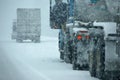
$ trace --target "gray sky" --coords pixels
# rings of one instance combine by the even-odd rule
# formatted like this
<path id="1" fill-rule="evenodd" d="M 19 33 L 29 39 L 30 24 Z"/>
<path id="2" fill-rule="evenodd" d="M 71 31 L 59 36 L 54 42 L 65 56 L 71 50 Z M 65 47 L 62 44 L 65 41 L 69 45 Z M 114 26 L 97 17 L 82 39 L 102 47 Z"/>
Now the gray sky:
<path id="1" fill-rule="evenodd" d="M 10 39 L 11 37 L 12 29 L 12 25 L 13 19 L 16 19 L 16 9 L 19 8 L 41 8 L 41 23 L 42 31 L 42 35 L 53 36 L 55 35 L 52 35 L 57 33 L 56 30 L 52 30 L 51 32 L 51 29 L 49 27 L 49 0 L 0 0 L 0 39 Z M 50 35 L 47 35 L 48 34 Z"/>

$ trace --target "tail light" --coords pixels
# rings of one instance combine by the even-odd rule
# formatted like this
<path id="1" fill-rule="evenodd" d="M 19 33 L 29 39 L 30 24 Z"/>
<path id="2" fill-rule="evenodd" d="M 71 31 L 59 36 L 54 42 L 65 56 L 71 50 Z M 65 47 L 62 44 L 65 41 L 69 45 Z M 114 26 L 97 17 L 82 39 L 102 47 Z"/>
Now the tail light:
<path id="1" fill-rule="evenodd" d="M 82 39 L 82 35 L 77 35 L 77 39 L 80 40 Z M 89 39 L 91 37 L 88 35 L 83 38 Z"/>
<path id="2" fill-rule="evenodd" d="M 80 36 L 79 34 L 77 37 L 78 40 L 81 40 L 82 38 L 81 34 Z"/>

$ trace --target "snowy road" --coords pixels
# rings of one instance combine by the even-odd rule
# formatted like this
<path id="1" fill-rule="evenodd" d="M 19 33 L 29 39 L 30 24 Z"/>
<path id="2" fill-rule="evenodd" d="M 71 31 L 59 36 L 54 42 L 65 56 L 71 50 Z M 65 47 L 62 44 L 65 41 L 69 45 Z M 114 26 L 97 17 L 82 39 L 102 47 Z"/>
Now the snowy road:
<path id="1" fill-rule="evenodd" d="M 0 80 L 98 80 L 98 79 L 90 77 L 90 75 L 88 71 L 78 71 L 72 70 L 72 66 L 71 64 L 67 64 L 60 60 L 59 58 L 59 54 L 57 45 L 57 38 L 42 37 L 41 43 L 32 43 L 28 42 L 24 43 L 17 43 L 14 41 L 0 41 Z"/>

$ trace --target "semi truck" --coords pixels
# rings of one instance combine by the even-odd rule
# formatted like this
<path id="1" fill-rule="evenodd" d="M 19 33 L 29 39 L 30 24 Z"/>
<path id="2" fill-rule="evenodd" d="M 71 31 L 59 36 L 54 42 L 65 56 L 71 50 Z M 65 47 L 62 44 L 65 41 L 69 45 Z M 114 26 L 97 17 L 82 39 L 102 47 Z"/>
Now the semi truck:
<path id="1" fill-rule="evenodd" d="M 23 42 L 23 40 L 31 40 L 31 41 L 36 43 L 40 42 L 41 28 L 41 24 L 40 9 L 38 8 L 18 8 L 17 11 L 17 18 L 15 23 L 17 24 L 13 26 L 14 28 L 12 29 L 16 28 L 15 29 L 14 31 L 13 29 L 13 36 L 15 34 L 16 35 L 15 38 L 17 42 Z"/>
<path id="2" fill-rule="evenodd" d="M 79 52 L 81 51 L 81 48 L 79 48 L 85 45 L 79 45 L 78 48 L 75 47 L 77 44 L 74 43 L 75 33 L 74 32 L 74 28 L 79 26 L 76 26 L 76 21 L 85 22 L 81 24 L 87 24 L 89 25 L 82 26 L 82 28 L 87 29 L 89 33 L 90 37 L 89 46 L 90 46 L 87 51 L 87 57 L 89 67 L 89 71 L 92 77 L 96 77 L 103 80 L 119 80 L 120 78 L 120 49 L 119 51 L 120 45 L 120 1 L 118 0 L 78 0 L 66 0 L 69 2 L 74 2 L 72 3 L 68 3 L 69 5 L 70 6 L 68 12 L 69 10 L 70 15 L 68 16 L 68 20 L 71 19 L 72 19 L 73 22 L 68 24 L 67 22 L 66 26 L 68 29 L 68 33 L 64 35 L 69 35 L 66 37 L 67 36 L 63 36 L 64 40 L 64 47 L 65 47 L 63 51 L 64 56 L 63 60 L 68 61 L 66 62 L 71 61 L 74 67 L 74 60 L 75 56 L 74 53 L 76 53 L 76 49 L 78 49 Z M 105 25 L 99 24 L 99 25 L 94 23 L 108 23 L 109 21 L 109 24 Z M 79 55 L 76 56 L 80 58 L 78 60 L 79 62 L 80 65 L 81 63 L 80 59 L 85 55 L 79 57 Z M 87 23 L 91 22 L 92 26 Z M 80 27 L 79 30 L 76 32 L 80 32 Z M 113 23 L 115 25 L 112 25 Z M 73 54 L 72 55 L 72 56 L 69 55 Z M 84 49 L 86 52 L 85 48 Z M 112 21 L 112 24 L 111 23 Z M 80 36 L 79 37 L 80 39 Z M 68 43 L 69 42 L 71 43 Z M 70 48 L 71 47 L 73 48 Z"/>
<path id="3" fill-rule="evenodd" d="M 89 51 L 89 69 L 91 76 L 99 78 L 103 80 L 119 80 L 120 78 L 120 58 L 119 54 L 120 54 L 119 48 L 120 38 L 119 32 L 120 28 L 119 23 L 120 25 L 120 1 L 118 0 L 115 1 L 111 0 L 96 0 L 96 2 L 94 3 L 91 2 L 92 5 L 87 6 L 88 4 L 87 2 L 78 0 L 75 0 L 76 11 L 75 12 L 76 16 L 81 18 L 81 20 L 86 21 L 91 21 L 106 22 L 113 22 L 117 25 L 113 26 L 109 25 L 103 26 L 103 29 L 94 30 L 94 33 L 90 35 L 94 36 L 92 37 L 90 42 L 92 43 L 91 46 L 93 45 L 92 49 L 90 50 Z M 84 7 L 80 7 L 83 5 Z M 94 26 L 97 24 L 93 24 Z M 89 3 L 89 0 L 85 0 L 88 1 Z M 82 5 L 80 5 L 81 3 Z"/>

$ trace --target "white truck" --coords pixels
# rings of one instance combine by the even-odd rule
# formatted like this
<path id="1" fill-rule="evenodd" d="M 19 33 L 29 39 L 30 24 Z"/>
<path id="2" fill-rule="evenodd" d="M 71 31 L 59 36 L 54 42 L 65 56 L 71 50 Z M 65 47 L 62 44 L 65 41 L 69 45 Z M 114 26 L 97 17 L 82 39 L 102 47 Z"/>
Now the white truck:
<path id="1" fill-rule="evenodd" d="M 40 9 L 38 8 L 18 8 L 17 11 L 17 19 L 15 23 L 14 21 L 13 28 L 14 26 L 13 30 L 14 28 L 12 36 L 13 35 L 14 35 L 13 39 L 16 39 L 17 42 L 22 42 L 24 40 L 28 40 L 28 39 L 36 43 L 39 42 L 40 42 L 41 28 L 41 24 Z"/>

